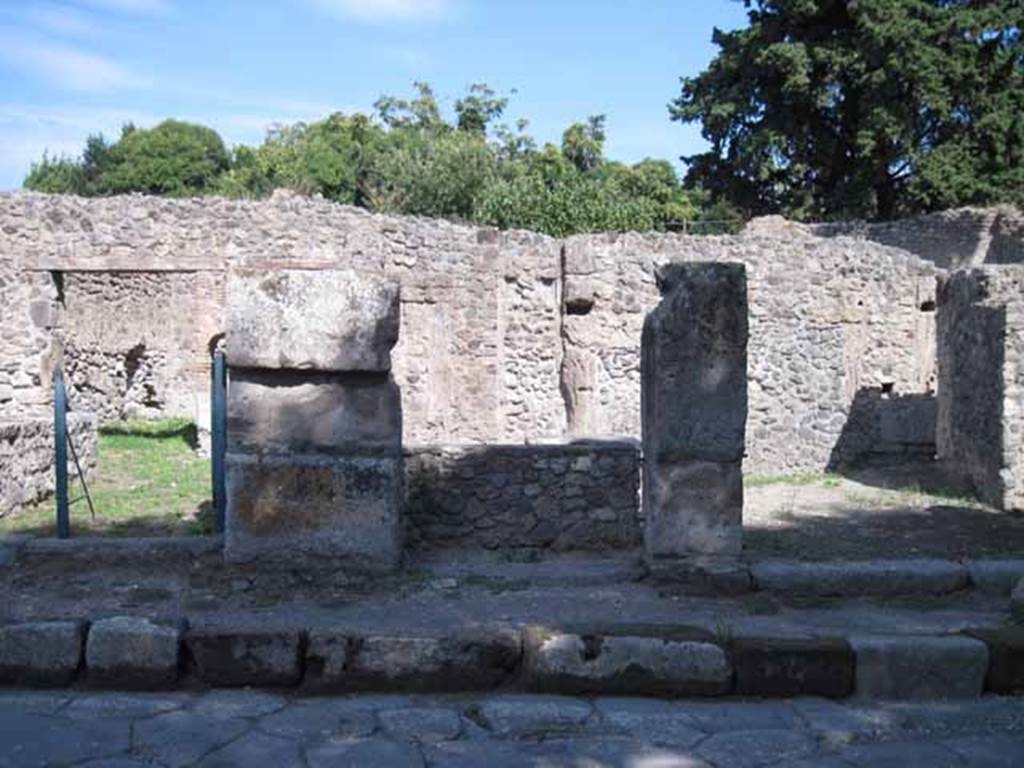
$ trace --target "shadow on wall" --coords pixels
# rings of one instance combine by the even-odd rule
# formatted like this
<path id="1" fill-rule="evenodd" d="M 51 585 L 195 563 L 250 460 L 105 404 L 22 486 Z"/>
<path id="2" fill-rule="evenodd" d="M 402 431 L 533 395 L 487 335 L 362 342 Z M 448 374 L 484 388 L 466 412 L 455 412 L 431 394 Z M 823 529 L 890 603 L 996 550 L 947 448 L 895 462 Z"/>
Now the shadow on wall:
<path id="1" fill-rule="evenodd" d="M 634 441 L 580 441 L 566 444 L 443 446 L 406 447 L 405 453 L 405 499 L 406 539 L 411 548 L 481 547 L 487 549 L 525 549 L 629 551 L 641 545 L 642 533 L 639 505 L 639 447 Z"/>
<path id="2" fill-rule="evenodd" d="M 840 436 L 832 450 L 827 469 L 871 485 L 892 488 L 914 485 L 924 488 L 942 481 L 942 472 L 935 460 L 937 404 L 936 395 L 929 393 L 897 394 L 878 387 L 863 387 L 856 393 Z M 944 481 L 941 488 L 948 489 L 951 483 Z"/>

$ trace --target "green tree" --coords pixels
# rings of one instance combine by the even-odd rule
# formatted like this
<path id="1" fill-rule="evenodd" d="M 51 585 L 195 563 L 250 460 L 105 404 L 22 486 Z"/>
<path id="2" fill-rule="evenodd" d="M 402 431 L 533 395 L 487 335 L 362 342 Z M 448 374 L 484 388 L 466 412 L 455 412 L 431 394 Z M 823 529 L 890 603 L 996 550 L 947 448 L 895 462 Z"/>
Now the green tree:
<path id="1" fill-rule="evenodd" d="M 220 175 L 229 168 L 229 156 L 219 135 L 210 128 L 174 120 L 166 120 L 151 129 L 138 129 L 129 124 L 123 129 L 121 137 L 117 142 L 104 150 L 102 165 L 96 180 L 96 192 L 103 194 L 116 194 L 134 192 L 173 196 L 199 195 L 213 191 L 218 184 Z M 87 146 L 85 162 L 89 154 Z"/>
<path id="2" fill-rule="evenodd" d="M 1024 57 L 1021 45 L 1024 5 L 1020 0 L 747 0 L 749 26 L 732 32 L 715 31 L 713 39 L 720 51 L 703 74 L 682 80 L 681 94 L 669 105 L 673 120 L 700 121 L 711 150 L 688 158 L 688 182 L 750 214 L 781 212 L 797 218 L 865 217 L 882 219 L 960 205 L 1024 199 Z"/>

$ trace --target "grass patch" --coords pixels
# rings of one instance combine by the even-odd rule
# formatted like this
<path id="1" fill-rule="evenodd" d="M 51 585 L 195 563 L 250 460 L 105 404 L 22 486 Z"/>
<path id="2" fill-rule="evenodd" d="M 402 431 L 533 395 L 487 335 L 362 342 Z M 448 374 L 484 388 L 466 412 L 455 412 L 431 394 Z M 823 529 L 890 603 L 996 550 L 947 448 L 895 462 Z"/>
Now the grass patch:
<path id="1" fill-rule="evenodd" d="M 97 515 L 92 521 L 79 481 L 72 479 L 70 485 L 72 535 L 122 536 L 193 535 L 212 533 L 212 511 L 210 503 L 210 460 L 198 456 L 194 450 L 195 427 L 185 419 L 153 422 L 125 422 L 106 425 L 100 429 L 98 448 L 98 469 L 88 486 Z M 46 536 L 55 535 L 55 499 L 51 499 L 25 507 L 18 512 L 0 519 L 0 533 L 25 533 Z"/>
<path id="2" fill-rule="evenodd" d="M 745 476 L 743 482 L 746 487 L 758 487 L 776 485 L 790 485 L 795 486 L 822 485 L 826 487 L 838 487 L 843 480 L 839 475 L 832 473 L 805 472 L 786 475 L 764 475 L 754 474 Z"/>

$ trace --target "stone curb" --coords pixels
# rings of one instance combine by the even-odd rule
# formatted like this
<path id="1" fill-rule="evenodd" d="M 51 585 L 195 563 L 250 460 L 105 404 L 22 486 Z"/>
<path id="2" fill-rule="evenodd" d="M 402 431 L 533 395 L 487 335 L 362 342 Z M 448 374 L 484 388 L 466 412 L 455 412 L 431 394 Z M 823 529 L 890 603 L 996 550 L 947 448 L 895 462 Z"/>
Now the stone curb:
<path id="1" fill-rule="evenodd" d="M 752 564 L 750 568 L 755 588 L 759 590 L 825 597 L 891 596 L 910 594 L 943 595 L 966 588 L 969 583 L 968 568 L 957 562 L 933 559 L 885 560 L 838 562 L 813 562 L 767 561 Z"/>
<path id="2" fill-rule="evenodd" d="M 733 695 L 763 697 L 964 698 L 986 693 L 1024 693 L 1024 628 L 1012 627 L 967 631 L 947 636 L 747 637 L 724 640 L 694 628 L 627 626 L 609 629 L 475 629 L 433 636 L 325 627 L 307 629 L 245 625 L 215 625 L 186 628 L 132 617 L 110 617 L 93 622 L 67 621 L 35 622 L 0 626 L 0 685 L 65 686 L 79 680 L 90 686 L 130 689 L 147 688 L 243 686 L 299 689 L 308 693 L 449 693 L 500 690 L 555 694 L 638 695 L 671 697 Z"/>

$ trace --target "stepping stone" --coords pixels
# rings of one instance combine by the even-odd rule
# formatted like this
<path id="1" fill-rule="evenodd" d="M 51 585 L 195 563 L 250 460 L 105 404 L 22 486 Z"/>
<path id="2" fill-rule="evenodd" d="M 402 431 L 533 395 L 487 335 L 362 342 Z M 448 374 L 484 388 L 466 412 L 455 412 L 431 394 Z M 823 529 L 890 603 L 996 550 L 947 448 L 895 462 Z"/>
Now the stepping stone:
<path id="1" fill-rule="evenodd" d="M 961 636 L 855 636 L 850 640 L 856 657 L 856 694 L 862 698 L 877 699 L 931 699 L 976 697 L 982 692 L 989 663 L 989 653 L 985 644 L 978 640 Z"/>

